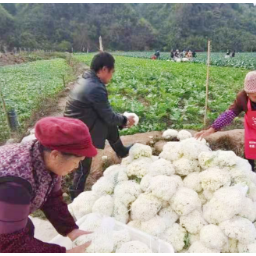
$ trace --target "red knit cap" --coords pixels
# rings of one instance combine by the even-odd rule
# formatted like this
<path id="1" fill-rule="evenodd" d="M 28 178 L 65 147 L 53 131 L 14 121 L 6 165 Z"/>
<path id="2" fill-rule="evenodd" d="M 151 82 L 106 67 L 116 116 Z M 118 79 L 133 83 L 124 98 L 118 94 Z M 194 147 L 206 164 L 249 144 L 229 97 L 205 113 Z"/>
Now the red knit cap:
<path id="1" fill-rule="evenodd" d="M 38 141 L 44 146 L 50 149 L 60 151 L 60 152 L 73 154 L 78 156 L 93 157 L 97 154 L 97 149 L 93 146 L 90 134 L 87 126 L 81 121 L 77 119 L 68 118 L 64 117 L 47 117 L 43 118 L 36 123 L 35 130 L 35 135 Z"/>

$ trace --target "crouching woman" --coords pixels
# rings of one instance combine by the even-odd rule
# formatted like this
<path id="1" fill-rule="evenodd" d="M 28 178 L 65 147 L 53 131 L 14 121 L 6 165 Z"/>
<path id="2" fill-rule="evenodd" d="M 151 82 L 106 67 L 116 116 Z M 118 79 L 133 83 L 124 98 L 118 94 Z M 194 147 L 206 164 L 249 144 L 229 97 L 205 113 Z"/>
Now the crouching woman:
<path id="1" fill-rule="evenodd" d="M 0 253 L 43 253 L 84 252 L 90 243 L 77 247 L 68 251 L 63 247 L 53 244 L 45 243 L 39 240 L 34 237 L 34 226 L 28 215 L 40 208 L 58 232 L 60 234 L 74 240 L 81 235 L 91 233 L 85 231 L 79 230 L 68 210 L 67 206 L 62 197 L 61 182 L 61 177 L 67 175 L 78 167 L 80 161 L 84 160 L 85 157 L 93 157 L 98 153 L 92 143 L 90 135 L 87 126 L 79 120 L 60 117 L 46 117 L 37 122 L 35 129 L 36 140 L 22 144 L 18 144 L 8 145 L 0 147 Z"/>

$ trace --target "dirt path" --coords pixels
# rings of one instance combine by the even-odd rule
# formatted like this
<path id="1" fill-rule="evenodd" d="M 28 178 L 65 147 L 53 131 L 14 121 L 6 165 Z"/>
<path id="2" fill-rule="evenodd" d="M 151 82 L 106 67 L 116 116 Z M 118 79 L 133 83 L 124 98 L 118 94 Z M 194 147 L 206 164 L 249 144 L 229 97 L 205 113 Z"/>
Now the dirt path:
<path id="1" fill-rule="evenodd" d="M 55 110 L 49 113 L 49 116 L 63 116 L 63 115 L 70 90 L 72 90 L 73 89 L 76 82 L 77 81 L 74 81 L 70 83 L 66 86 L 66 88 L 58 100 L 57 107 Z M 85 70 L 89 69 L 89 67 L 84 64 L 80 63 L 80 64 L 76 72 L 77 78 L 82 75 Z"/>

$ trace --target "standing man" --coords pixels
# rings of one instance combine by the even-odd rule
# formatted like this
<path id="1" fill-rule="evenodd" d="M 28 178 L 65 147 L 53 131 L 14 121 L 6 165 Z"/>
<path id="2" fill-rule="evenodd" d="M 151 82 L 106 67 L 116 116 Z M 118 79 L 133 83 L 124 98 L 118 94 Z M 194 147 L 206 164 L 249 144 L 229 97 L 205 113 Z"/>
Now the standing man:
<path id="1" fill-rule="evenodd" d="M 154 55 L 155 55 L 157 60 L 158 59 L 160 58 L 160 51 L 156 51 Z"/>
<path id="2" fill-rule="evenodd" d="M 88 127 L 91 135 L 94 146 L 99 149 L 104 149 L 105 145 L 105 140 L 107 139 L 118 157 L 122 158 L 128 155 L 130 147 L 125 147 L 120 139 L 118 128 L 130 127 L 134 125 L 135 121 L 133 117 L 128 118 L 121 114 L 118 114 L 113 111 L 108 100 L 108 94 L 106 86 L 111 80 L 114 72 L 114 68 L 115 60 L 112 55 L 106 52 L 102 52 L 95 55 L 91 63 L 90 70 L 84 73 L 81 79 L 78 80 L 74 88 L 71 92 L 65 109 L 64 116 L 79 119 L 85 123 Z M 84 191 L 85 184 L 91 168 L 92 158 L 87 158 L 81 162 L 79 167 L 75 173 L 72 186 L 70 188 L 71 199 L 73 199 Z"/>

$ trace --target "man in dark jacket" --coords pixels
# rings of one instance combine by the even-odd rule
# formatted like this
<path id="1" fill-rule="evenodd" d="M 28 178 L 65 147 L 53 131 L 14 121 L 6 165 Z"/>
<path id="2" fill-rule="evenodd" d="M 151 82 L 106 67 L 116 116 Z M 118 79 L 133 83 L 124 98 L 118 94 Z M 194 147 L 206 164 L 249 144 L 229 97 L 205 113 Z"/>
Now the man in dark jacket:
<path id="1" fill-rule="evenodd" d="M 114 71 L 114 67 L 115 61 L 112 55 L 106 52 L 102 52 L 94 56 L 93 61 L 92 59 L 90 70 L 84 73 L 82 77 L 77 82 L 74 88 L 71 92 L 65 110 L 64 116 L 79 119 L 85 123 L 88 127 L 91 135 L 94 146 L 99 149 L 104 149 L 106 138 L 109 142 L 109 143 L 118 156 L 122 158 L 128 155 L 130 147 L 125 147 L 120 139 L 118 128 L 130 127 L 134 125 L 134 118 L 132 117 L 127 118 L 124 115 L 115 113 L 112 109 L 108 100 L 108 93 L 106 89 L 106 84 L 108 84 L 112 78 Z M 91 168 L 92 158 L 87 158 L 81 162 L 79 168 L 75 173 L 72 185 L 70 189 L 71 198 L 73 199 L 82 192 L 84 191 L 84 187 Z"/>

